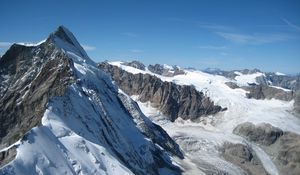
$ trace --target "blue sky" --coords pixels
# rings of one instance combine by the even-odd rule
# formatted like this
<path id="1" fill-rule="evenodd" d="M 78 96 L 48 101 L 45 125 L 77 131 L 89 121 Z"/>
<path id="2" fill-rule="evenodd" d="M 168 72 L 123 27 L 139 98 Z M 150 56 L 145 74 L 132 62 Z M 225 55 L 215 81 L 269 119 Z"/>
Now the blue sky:
<path id="1" fill-rule="evenodd" d="M 58 0 L 48 1 L 29 0 L 25 1 L 9 0 L 2 0 L 0 4 L 0 18 L 1 22 L 0 33 L 0 52 L 2 56 L 12 42 L 37 42 L 44 39 L 60 25 L 64 25 L 72 31 L 79 41 L 86 49 L 90 57 L 95 61 L 112 60 L 139 60 L 147 64 L 162 63 L 184 67 L 194 67 L 200 69 L 209 68 L 220 68 L 226 70 L 248 68 L 258 68 L 265 71 L 278 71 L 286 73 L 293 73 L 300 72 L 300 0 L 294 0 L 196 0 L 169 0 L 127 0 L 85 1 L 81 0 L 67 1 Z"/>

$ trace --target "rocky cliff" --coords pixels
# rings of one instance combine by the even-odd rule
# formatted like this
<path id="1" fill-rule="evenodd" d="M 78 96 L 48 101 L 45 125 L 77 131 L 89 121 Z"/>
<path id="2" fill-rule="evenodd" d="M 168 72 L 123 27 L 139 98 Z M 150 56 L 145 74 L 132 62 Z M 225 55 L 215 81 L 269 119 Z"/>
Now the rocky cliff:
<path id="1" fill-rule="evenodd" d="M 221 107 L 216 105 L 207 97 L 201 92 L 197 91 L 193 86 L 181 86 L 171 82 L 165 82 L 155 76 L 147 74 L 134 74 L 127 72 L 116 66 L 111 65 L 106 62 L 104 62 L 97 65 L 102 70 L 110 74 L 119 87 L 127 94 L 132 95 L 139 95 L 138 99 L 142 102 L 146 102 L 150 101 L 153 107 L 158 109 L 166 116 L 172 121 L 176 120 L 179 117 L 186 120 L 189 119 L 194 120 L 200 117 L 217 113 L 225 109 Z"/>
<path id="2" fill-rule="evenodd" d="M 272 87 L 265 85 L 253 85 L 251 86 L 245 87 L 241 87 L 244 89 L 248 91 L 249 92 L 245 95 L 249 98 L 260 99 L 273 99 L 271 98 L 287 101 L 291 101 L 294 97 L 293 91 L 287 91 L 273 87 Z"/>
<path id="3" fill-rule="evenodd" d="M 57 52 L 57 50 L 53 45 L 52 36 L 46 42 L 37 47 L 30 47 L 14 44 L 2 58 L 1 57 L 0 64 L 1 83 L 0 90 L 0 104 L 1 108 L 0 113 L 0 124 L 1 128 L 0 133 L 0 148 L 10 145 L 18 140 L 27 132 L 32 128 L 41 124 L 41 119 L 45 110 L 46 105 L 50 98 L 54 96 L 61 96 L 64 92 L 67 86 L 74 81 L 70 69 L 70 65 L 72 65 L 72 60 L 68 59 L 66 55 L 61 52 Z"/>

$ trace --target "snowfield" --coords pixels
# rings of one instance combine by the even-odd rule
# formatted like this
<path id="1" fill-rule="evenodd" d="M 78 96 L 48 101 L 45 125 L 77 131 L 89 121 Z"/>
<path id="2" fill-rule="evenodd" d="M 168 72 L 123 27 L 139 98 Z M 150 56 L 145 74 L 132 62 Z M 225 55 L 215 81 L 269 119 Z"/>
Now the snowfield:
<path id="1" fill-rule="evenodd" d="M 179 118 L 173 123 L 169 121 L 157 110 L 152 107 L 150 103 L 140 103 L 137 96 L 132 96 L 138 103 L 142 111 L 156 123 L 163 127 L 168 133 L 181 147 L 185 153 L 185 160 L 177 162 L 187 167 L 185 174 L 192 174 L 198 171 L 200 166 L 202 172 L 209 164 L 214 165 L 220 169 L 233 174 L 240 174 L 244 171 L 221 158 L 218 149 L 224 142 L 241 143 L 251 145 L 252 149 L 256 152 L 264 167 L 269 174 L 276 175 L 278 174 L 276 167 L 269 156 L 258 146 L 250 143 L 236 135 L 232 134 L 233 129 L 239 124 L 246 122 L 251 122 L 255 124 L 264 122 L 280 128 L 285 131 L 289 131 L 300 134 L 300 119 L 296 117 L 291 113 L 294 101 L 282 101 L 273 99 L 269 100 L 259 100 L 246 98 L 246 91 L 240 88 L 234 89 L 229 88 L 225 83 L 231 81 L 241 85 L 246 86 L 250 83 L 256 83 L 255 78 L 264 74 L 256 73 L 247 75 L 237 72 L 238 76 L 233 80 L 217 75 L 213 75 L 199 71 L 191 70 L 185 70 L 185 74 L 172 77 L 165 77 L 154 74 L 147 70 L 145 71 L 122 65 L 121 62 L 111 62 L 110 64 L 118 66 L 127 71 L 136 74 L 138 73 L 154 75 L 165 81 L 173 82 L 180 85 L 194 85 L 198 91 L 201 91 L 211 98 L 216 104 L 227 108 L 227 110 L 213 116 L 204 117 L 198 122 L 184 121 Z"/>

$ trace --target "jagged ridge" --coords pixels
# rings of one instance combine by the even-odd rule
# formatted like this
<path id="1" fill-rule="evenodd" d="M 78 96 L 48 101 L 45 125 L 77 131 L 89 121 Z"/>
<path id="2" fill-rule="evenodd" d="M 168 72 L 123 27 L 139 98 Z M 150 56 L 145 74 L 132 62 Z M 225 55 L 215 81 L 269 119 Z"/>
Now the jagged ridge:
<path id="1" fill-rule="evenodd" d="M 127 72 L 116 66 L 111 65 L 105 62 L 98 64 L 98 67 L 111 75 L 113 79 L 124 92 L 130 95 L 139 95 L 139 100 L 142 102 L 146 102 L 150 101 L 152 103 L 153 107 L 157 108 L 172 121 L 176 120 L 179 117 L 185 119 L 191 119 L 193 120 L 205 115 L 215 114 L 216 113 L 223 110 L 222 107 L 216 105 L 207 97 L 203 93 L 198 91 L 192 86 L 183 86 L 177 85 L 171 82 L 164 82 L 158 78 L 152 75 L 146 74 L 134 74 Z"/>
<path id="2" fill-rule="evenodd" d="M 20 139 L 12 148 L 17 149 L 17 158 L 0 170 L 0 174 L 32 174 L 36 173 L 51 174 L 78 174 L 83 173 L 92 174 L 96 173 L 121 174 L 158 174 L 161 169 L 166 169 L 174 174 L 181 173 L 180 169 L 172 164 L 170 160 L 170 154 L 183 158 L 177 144 L 160 127 L 145 119 L 136 105 L 127 105 L 132 103 L 129 99 L 121 97 L 115 86 L 111 83 L 111 79 L 96 67 L 94 62 L 90 60 L 73 35 L 64 27 L 59 27 L 45 42 L 38 46 L 28 47 L 17 45 L 12 46 L 9 50 L 1 59 L 1 78 L 5 79 L 1 85 L 1 111 L 0 115 L 1 123 L 1 140 L 2 148 Z M 1 158 L 1 163 L 8 160 L 4 158 L 8 153 L 5 148 Z"/>

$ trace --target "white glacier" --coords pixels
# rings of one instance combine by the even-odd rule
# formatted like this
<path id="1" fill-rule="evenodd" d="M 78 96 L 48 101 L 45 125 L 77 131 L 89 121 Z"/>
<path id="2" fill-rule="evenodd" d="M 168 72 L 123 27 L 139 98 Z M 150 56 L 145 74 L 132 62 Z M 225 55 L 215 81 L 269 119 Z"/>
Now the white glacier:
<path id="1" fill-rule="evenodd" d="M 270 100 L 259 100 L 246 98 L 246 91 L 240 88 L 234 89 L 229 88 L 225 83 L 233 80 L 221 76 L 208 74 L 200 71 L 190 70 L 185 70 L 185 75 L 177 75 L 173 77 L 166 77 L 155 74 L 128 66 L 121 65 L 113 61 L 112 65 L 116 65 L 127 71 L 135 74 L 139 73 L 155 75 L 164 81 L 173 82 L 180 85 L 194 85 L 198 91 L 201 91 L 211 98 L 216 104 L 227 108 L 227 110 L 218 114 L 201 118 L 198 123 L 178 119 L 173 123 L 167 120 L 159 111 L 152 107 L 150 103 L 142 103 L 138 101 L 138 96 L 132 96 L 138 103 L 141 109 L 146 115 L 150 117 L 152 121 L 162 126 L 175 141 L 180 145 L 184 152 L 186 157 L 181 164 L 191 164 L 189 172 L 199 171 L 199 166 L 203 172 L 206 163 L 218 166 L 218 168 L 232 174 L 241 174 L 243 170 L 230 163 L 223 160 L 220 156 L 217 150 L 224 142 L 240 143 L 245 144 L 246 140 L 236 135 L 232 134 L 233 129 L 239 124 L 246 122 L 251 122 L 255 124 L 264 122 L 269 123 L 286 131 L 290 131 L 300 134 L 300 119 L 296 117 L 291 113 L 294 101 L 284 101 L 272 99 Z M 267 172 L 272 175 L 278 175 L 278 171 L 271 159 L 264 151 L 257 146 L 252 144 L 252 148 L 258 156 Z M 255 78 L 265 74 L 257 73 L 246 75 L 239 73 L 235 80 L 238 85 L 248 85 L 248 83 L 256 83 Z"/>

